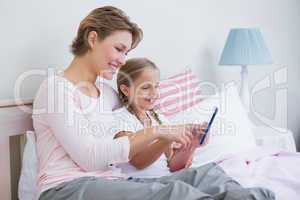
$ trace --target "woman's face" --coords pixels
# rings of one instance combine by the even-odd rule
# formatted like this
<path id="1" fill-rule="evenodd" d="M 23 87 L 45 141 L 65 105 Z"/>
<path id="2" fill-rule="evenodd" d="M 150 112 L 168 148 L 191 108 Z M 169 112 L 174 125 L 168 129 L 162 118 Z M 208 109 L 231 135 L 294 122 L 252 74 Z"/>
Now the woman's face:
<path id="1" fill-rule="evenodd" d="M 132 44 L 132 34 L 127 31 L 116 31 L 109 35 L 105 39 L 100 41 L 97 39 L 92 48 L 91 52 L 91 56 L 93 64 L 93 69 L 97 74 L 97 75 L 101 76 L 106 79 L 111 80 L 116 72 L 116 70 L 124 64 L 127 53 L 130 49 Z"/>
<path id="2" fill-rule="evenodd" d="M 128 98 L 130 102 L 129 103 L 139 110 L 148 110 L 153 109 L 155 100 L 157 99 L 158 95 L 158 89 L 160 76 L 159 71 L 150 67 L 148 67 L 144 69 L 143 70 L 136 80 L 134 80 L 129 88 L 129 93 Z"/>

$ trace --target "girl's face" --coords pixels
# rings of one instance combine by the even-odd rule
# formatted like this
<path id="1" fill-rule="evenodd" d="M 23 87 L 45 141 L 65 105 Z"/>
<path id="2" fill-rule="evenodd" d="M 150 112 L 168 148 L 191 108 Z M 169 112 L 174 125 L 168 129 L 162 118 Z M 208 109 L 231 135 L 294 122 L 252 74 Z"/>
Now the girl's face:
<path id="1" fill-rule="evenodd" d="M 126 56 L 131 47 L 132 41 L 132 36 L 130 32 L 126 31 L 114 31 L 111 35 L 107 36 L 104 40 L 98 41 L 97 36 L 95 41 L 89 39 L 89 43 L 91 47 L 90 55 L 92 62 L 93 69 L 97 75 L 101 76 L 106 79 L 111 80 L 116 72 L 117 69 L 123 65 L 124 65 Z"/>
<path id="2" fill-rule="evenodd" d="M 125 94 L 129 100 L 129 103 L 137 109 L 146 111 L 147 110 L 153 109 L 155 100 L 157 99 L 158 95 L 158 91 L 159 81 L 160 77 L 159 70 L 154 69 L 151 67 L 147 67 L 143 69 L 143 70 L 136 79 L 132 82 L 130 87 L 127 87 L 127 95 Z"/>

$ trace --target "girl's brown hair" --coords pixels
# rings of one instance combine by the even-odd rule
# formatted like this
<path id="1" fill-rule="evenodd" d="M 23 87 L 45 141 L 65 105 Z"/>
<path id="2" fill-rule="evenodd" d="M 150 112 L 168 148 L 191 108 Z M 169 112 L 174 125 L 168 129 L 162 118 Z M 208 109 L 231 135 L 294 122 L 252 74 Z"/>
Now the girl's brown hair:
<path id="1" fill-rule="evenodd" d="M 79 26 L 76 38 L 73 41 L 71 45 L 71 52 L 76 56 L 80 56 L 85 54 L 90 48 L 88 41 L 88 34 L 92 31 L 97 31 L 99 41 L 104 39 L 115 31 L 122 30 L 129 31 L 132 35 L 132 42 L 131 49 L 135 48 L 141 40 L 143 36 L 142 30 L 135 23 L 131 22 L 128 16 L 121 10 L 115 7 L 109 6 L 105 6 L 98 8 L 94 9 L 91 13 L 82 20 Z"/>
<path id="2" fill-rule="evenodd" d="M 119 70 L 117 76 L 117 87 L 120 99 L 123 104 L 123 105 L 130 106 L 129 103 L 130 105 L 129 99 L 124 94 L 120 88 L 121 85 L 126 85 L 124 86 L 130 87 L 132 82 L 136 80 L 138 78 L 145 68 L 149 68 L 149 67 L 156 70 L 159 70 L 155 64 L 155 63 L 146 58 L 131 58 L 133 59 L 128 59 L 125 64 Z M 154 110 L 150 110 L 151 114 L 157 122 L 161 125 L 162 123 L 157 114 Z"/>

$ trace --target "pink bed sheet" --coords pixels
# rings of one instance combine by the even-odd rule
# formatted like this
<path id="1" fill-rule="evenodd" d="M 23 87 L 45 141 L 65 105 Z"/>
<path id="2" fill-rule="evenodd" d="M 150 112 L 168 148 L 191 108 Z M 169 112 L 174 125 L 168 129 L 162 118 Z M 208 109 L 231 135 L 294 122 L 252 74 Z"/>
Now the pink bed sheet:
<path id="1" fill-rule="evenodd" d="M 276 195 L 276 199 L 281 200 L 295 200 L 300 199 L 300 153 L 296 153 L 286 152 L 280 150 L 257 147 L 256 148 L 244 153 L 228 155 L 224 157 L 217 162 L 227 173 L 245 187 L 254 187 L 258 186 L 267 188 L 273 191 Z"/>

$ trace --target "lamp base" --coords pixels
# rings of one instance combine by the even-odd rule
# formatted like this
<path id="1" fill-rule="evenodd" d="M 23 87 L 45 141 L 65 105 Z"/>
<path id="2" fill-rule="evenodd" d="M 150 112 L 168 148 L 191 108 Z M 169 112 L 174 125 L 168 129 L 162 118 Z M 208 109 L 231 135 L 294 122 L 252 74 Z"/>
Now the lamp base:
<path id="1" fill-rule="evenodd" d="M 245 108 L 249 113 L 250 97 L 249 93 L 248 76 L 248 70 L 247 65 L 242 65 L 241 68 L 241 84 L 240 93 L 240 97 Z"/>

